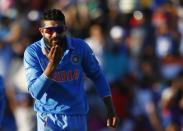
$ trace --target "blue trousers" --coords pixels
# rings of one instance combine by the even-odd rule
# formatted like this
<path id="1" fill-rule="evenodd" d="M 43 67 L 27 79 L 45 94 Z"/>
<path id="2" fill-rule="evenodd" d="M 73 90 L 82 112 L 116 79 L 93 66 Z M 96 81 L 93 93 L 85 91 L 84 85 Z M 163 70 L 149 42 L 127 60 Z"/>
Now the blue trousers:
<path id="1" fill-rule="evenodd" d="M 59 114 L 55 114 L 39 113 L 38 111 L 37 116 L 37 131 L 87 131 L 87 120 L 85 115 L 67 115 Z"/>

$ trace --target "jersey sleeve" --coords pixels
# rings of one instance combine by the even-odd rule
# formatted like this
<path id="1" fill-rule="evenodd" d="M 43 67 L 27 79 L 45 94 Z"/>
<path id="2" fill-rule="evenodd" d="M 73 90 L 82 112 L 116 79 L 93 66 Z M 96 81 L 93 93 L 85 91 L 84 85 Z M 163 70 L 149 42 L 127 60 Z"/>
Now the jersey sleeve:
<path id="1" fill-rule="evenodd" d="M 43 70 L 42 70 L 37 57 L 35 56 L 37 55 L 35 50 L 29 47 L 25 50 L 24 55 L 24 66 L 26 75 L 26 79 L 28 84 L 28 90 L 32 96 L 33 97 L 36 99 L 40 99 L 48 88 L 52 83 L 53 81 L 49 79 L 45 74 L 44 76 Z"/>
<path id="2" fill-rule="evenodd" d="M 88 45 L 84 42 L 84 44 L 83 59 L 82 63 L 84 71 L 87 77 L 89 77 L 94 83 L 96 87 L 97 92 L 98 92 L 101 97 L 110 96 L 111 96 L 111 93 L 109 85 L 103 73 L 95 56 L 94 53 Z"/>

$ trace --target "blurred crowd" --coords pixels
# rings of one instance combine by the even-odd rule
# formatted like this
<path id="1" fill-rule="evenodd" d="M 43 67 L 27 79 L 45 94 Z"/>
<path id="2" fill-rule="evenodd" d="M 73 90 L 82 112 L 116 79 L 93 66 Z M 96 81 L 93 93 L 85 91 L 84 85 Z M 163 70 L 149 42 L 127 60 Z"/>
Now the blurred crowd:
<path id="1" fill-rule="evenodd" d="M 38 41 L 41 37 L 38 29 L 40 17 L 44 10 L 50 8 L 59 8 L 65 13 L 68 31 L 68 35 L 81 38 L 85 40 L 93 50 L 102 69 L 110 84 L 113 97 L 113 101 L 118 115 L 120 119 L 120 125 L 116 131 L 179 131 L 183 130 L 183 0 L 30 0 L 0 0 L 0 75 L 4 81 L 0 82 L 0 86 L 4 85 L 6 96 L 6 103 L 4 115 L 0 131 L 36 131 L 36 122 L 35 113 L 32 106 L 34 102 L 28 93 L 23 65 L 23 54 L 26 47 L 33 42 Z M 105 120 L 106 114 L 104 106 L 96 92 L 92 82 L 86 78 L 85 88 L 87 93 L 90 106 L 90 110 L 88 116 L 88 131 L 115 131 L 112 129 L 107 129 Z"/>

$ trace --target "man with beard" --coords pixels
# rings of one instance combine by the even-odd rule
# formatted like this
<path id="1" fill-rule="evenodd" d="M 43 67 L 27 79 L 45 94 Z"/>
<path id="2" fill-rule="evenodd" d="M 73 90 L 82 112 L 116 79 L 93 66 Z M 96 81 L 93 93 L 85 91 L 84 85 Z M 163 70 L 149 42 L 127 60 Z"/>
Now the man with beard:
<path id="1" fill-rule="evenodd" d="M 77 38 L 69 37 L 66 35 L 66 31 L 65 16 L 60 10 L 56 9 L 49 9 L 43 13 L 43 17 L 41 21 L 41 26 L 39 29 L 43 37 L 42 39 L 34 43 L 27 47 L 24 54 L 24 65 L 26 72 L 26 76 L 28 84 L 28 89 L 30 93 L 35 100 L 34 108 L 37 113 L 37 117 L 38 131 L 48 130 L 55 131 L 65 130 L 72 131 L 87 131 L 87 120 L 86 116 L 89 109 L 84 90 L 84 73 L 93 81 L 99 94 L 102 98 L 105 104 L 107 111 L 107 127 L 117 127 L 119 120 L 115 113 L 114 108 L 112 102 L 110 89 L 108 84 L 104 76 L 92 51 L 86 43 L 82 40 Z"/>

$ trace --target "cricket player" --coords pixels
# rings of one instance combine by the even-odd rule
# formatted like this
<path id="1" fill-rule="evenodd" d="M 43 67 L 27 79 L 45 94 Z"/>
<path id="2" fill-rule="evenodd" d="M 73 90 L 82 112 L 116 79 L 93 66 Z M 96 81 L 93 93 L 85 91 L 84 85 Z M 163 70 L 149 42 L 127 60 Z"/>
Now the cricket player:
<path id="1" fill-rule="evenodd" d="M 107 127 L 117 127 L 119 120 L 115 112 L 112 102 L 111 98 L 111 94 L 109 86 L 106 80 L 92 51 L 89 47 L 83 40 L 76 38 L 70 37 L 66 35 L 66 29 L 65 16 L 60 10 L 56 9 L 49 9 L 43 13 L 43 16 L 41 20 L 41 26 L 39 29 L 42 35 L 42 39 L 32 44 L 26 48 L 24 55 L 24 65 L 26 73 L 26 77 L 28 84 L 28 89 L 30 93 L 35 100 L 34 108 L 37 113 L 37 119 L 38 131 L 60 131 L 64 130 L 69 131 L 87 131 L 87 114 L 89 109 L 86 97 L 84 90 L 84 74 L 90 78 L 94 83 L 99 94 L 103 100 L 105 104 L 107 112 Z"/>

